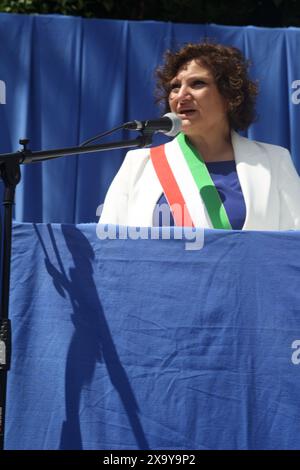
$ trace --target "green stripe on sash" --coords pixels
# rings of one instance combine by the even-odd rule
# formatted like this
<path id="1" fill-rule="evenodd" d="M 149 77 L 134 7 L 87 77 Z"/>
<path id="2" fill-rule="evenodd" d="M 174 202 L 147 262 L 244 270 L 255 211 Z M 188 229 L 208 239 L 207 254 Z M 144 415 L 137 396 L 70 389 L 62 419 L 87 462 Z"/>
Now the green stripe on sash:
<path id="1" fill-rule="evenodd" d="M 211 177 L 204 161 L 202 157 L 187 139 L 183 133 L 177 135 L 177 140 L 199 191 L 206 208 L 214 229 L 225 229 L 230 230 L 232 228 L 228 218 L 227 213 L 219 194 Z"/>

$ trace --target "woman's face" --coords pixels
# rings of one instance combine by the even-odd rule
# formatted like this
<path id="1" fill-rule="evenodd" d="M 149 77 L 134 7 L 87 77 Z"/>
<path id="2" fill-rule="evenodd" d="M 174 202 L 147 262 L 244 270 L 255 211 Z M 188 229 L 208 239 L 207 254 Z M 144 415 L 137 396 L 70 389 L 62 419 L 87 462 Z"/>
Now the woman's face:
<path id="1" fill-rule="evenodd" d="M 230 130 L 227 115 L 227 107 L 225 98 L 220 93 L 215 83 L 213 75 L 207 67 L 193 60 L 182 67 L 171 81 L 171 90 L 169 96 L 169 104 L 171 111 L 176 113 L 182 120 L 182 124 L 183 132 L 188 136 L 204 136 L 211 131 L 218 131 L 222 132 Z"/>

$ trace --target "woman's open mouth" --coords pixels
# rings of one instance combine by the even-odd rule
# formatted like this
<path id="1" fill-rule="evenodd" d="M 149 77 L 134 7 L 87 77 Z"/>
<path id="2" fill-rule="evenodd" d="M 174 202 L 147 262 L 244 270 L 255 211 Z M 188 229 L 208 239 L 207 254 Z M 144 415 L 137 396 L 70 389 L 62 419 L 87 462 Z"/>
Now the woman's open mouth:
<path id="1" fill-rule="evenodd" d="M 195 109 L 183 109 L 185 110 L 180 110 L 178 113 L 179 117 L 189 117 L 193 115 L 196 111 Z"/>

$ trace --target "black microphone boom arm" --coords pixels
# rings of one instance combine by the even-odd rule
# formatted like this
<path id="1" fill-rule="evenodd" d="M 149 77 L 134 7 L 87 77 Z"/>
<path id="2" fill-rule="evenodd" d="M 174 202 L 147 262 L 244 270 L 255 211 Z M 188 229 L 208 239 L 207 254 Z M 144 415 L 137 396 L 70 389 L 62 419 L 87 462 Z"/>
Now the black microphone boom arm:
<path id="1" fill-rule="evenodd" d="M 0 154 L 0 165 L 14 158 L 21 164 L 36 162 L 64 156 L 95 152 L 118 149 L 134 147 L 142 148 L 146 146 L 151 145 L 153 133 L 144 133 L 135 139 L 129 140 L 125 140 L 103 144 L 101 144 L 83 147 L 81 146 L 41 151 L 35 151 L 33 152 L 27 148 L 28 140 L 23 138 L 19 141 L 23 146 L 22 150 L 12 153 Z"/>

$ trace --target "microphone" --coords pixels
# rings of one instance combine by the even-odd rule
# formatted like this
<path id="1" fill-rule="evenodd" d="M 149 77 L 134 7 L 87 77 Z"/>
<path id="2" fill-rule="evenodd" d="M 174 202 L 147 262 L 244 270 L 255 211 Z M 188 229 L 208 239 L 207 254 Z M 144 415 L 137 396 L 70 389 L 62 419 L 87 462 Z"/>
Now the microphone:
<path id="1" fill-rule="evenodd" d="M 175 137 L 181 130 L 182 126 L 182 122 L 180 118 L 174 113 L 167 113 L 162 117 L 154 120 L 138 121 L 136 120 L 128 122 L 123 125 L 123 128 L 131 130 L 137 130 L 141 131 L 143 130 L 151 132 L 161 132 L 168 136 Z"/>

